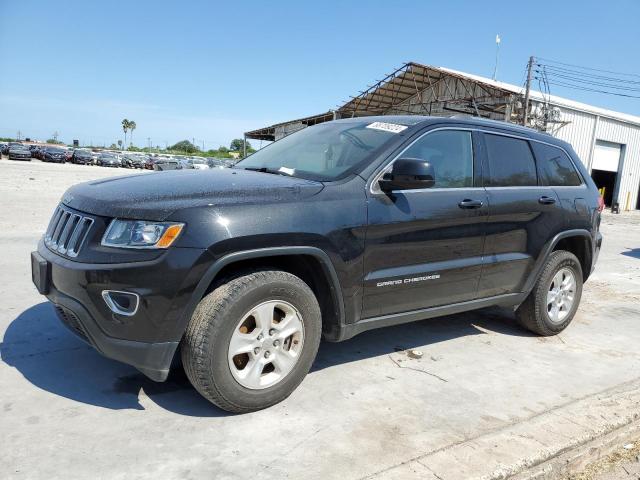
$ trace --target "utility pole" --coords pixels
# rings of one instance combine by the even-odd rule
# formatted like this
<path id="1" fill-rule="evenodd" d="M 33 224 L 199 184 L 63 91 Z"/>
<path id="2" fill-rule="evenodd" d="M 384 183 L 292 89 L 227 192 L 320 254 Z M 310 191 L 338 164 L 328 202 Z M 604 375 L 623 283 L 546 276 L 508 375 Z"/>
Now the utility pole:
<path id="1" fill-rule="evenodd" d="M 531 56 L 528 63 L 527 72 L 526 88 L 525 93 L 524 105 L 523 126 L 527 126 L 528 121 L 529 109 L 529 102 L 531 85 L 532 77 L 532 73 L 534 62 L 534 56 Z"/>
<path id="2" fill-rule="evenodd" d="M 147 139 L 148 143 L 148 147 L 150 151 L 151 149 L 151 138 L 149 137 Z"/>
<path id="3" fill-rule="evenodd" d="M 20 141 L 21 139 L 21 132 L 19 129 L 17 132 L 17 140 Z"/>

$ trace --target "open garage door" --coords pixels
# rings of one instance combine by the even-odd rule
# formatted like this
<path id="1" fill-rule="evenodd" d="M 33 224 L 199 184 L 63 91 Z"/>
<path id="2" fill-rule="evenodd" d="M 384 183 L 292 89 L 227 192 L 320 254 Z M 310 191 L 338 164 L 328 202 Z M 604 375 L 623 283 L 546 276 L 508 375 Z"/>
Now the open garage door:
<path id="1" fill-rule="evenodd" d="M 604 197 L 605 205 L 610 206 L 613 200 L 614 193 L 617 187 L 618 173 L 624 148 L 624 145 L 598 140 L 596 140 L 591 175 L 599 190 L 604 188 Z"/>

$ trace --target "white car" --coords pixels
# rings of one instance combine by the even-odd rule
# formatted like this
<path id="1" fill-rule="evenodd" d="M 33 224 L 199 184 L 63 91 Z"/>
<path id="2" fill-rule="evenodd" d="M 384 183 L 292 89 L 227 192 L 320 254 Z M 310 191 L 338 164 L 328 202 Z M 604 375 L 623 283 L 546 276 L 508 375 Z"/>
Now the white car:
<path id="1" fill-rule="evenodd" d="M 202 157 L 192 157 L 191 162 L 195 170 L 196 169 L 209 169 L 209 167 L 208 163 L 206 159 Z"/>

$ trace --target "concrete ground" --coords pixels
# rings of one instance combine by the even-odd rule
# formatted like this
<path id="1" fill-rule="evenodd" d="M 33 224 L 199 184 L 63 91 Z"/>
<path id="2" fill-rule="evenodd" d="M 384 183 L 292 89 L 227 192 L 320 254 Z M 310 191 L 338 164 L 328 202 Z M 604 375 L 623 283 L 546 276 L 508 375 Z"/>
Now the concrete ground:
<path id="1" fill-rule="evenodd" d="M 626 443 L 617 447 L 611 454 L 589 464 L 585 468 L 578 472 L 564 476 L 561 480 L 635 480 L 640 479 L 640 441 Z"/>
<path id="2" fill-rule="evenodd" d="M 604 248 L 596 271 L 585 287 L 581 307 L 572 325 L 558 337 L 538 338 L 519 328 L 508 310 L 490 309 L 368 332 L 341 344 L 322 343 L 314 369 L 288 400 L 269 409 L 246 415 L 230 415 L 205 402 L 180 374 L 163 384 L 152 383 L 132 368 L 100 356 L 58 324 L 51 307 L 30 283 L 29 256 L 64 190 L 75 182 L 131 171 L 82 166 L 0 161 L 0 354 L 0 478 L 69 479 L 193 478 L 428 479 L 527 478 L 547 459 L 639 420 L 640 394 L 640 214 L 606 215 L 603 222 Z M 423 351 L 421 360 L 408 357 L 407 348 Z"/>

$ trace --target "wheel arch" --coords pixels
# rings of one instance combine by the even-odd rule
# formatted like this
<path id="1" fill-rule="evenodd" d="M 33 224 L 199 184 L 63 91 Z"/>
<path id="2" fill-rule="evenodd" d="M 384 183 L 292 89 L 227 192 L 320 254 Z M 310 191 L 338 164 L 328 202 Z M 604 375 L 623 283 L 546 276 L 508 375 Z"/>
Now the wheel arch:
<path id="1" fill-rule="evenodd" d="M 573 253 L 579 260 L 582 268 L 583 280 L 586 281 L 591 271 L 592 258 L 591 237 L 582 235 L 571 235 L 559 239 L 555 244 L 551 252 L 559 250 L 564 250 Z"/>
<path id="2" fill-rule="evenodd" d="M 344 304 L 338 276 L 328 255 L 322 250 L 316 247 L 300 246 L 292 246 L 248 250 L 231 253 L 224 256 L 215 261 L 207 270 L 196 287 L 181 317 L 179 331 L 182 336 L 195 309 L 202 298 L 227 280 L 244 272 L 262 268 L 280 269 L 298 276 L 307 283 L 317 297 L 322 312 L 323 330 L 324 336 L 330 340 L 338 338 L 345 321 Z"/>
<path id="3" fill-rule="evenodd" d="M 593 260 L 593 240 L 590 233 L 586 230 L 580 229 L 573 229 L 558 233 L 547 243 L 537 260 L 525 286 L 524 292 L 528 294 L 532 290 L 540 275 L 545 264 L 552 253 L 557 250 L 566 250 L 576 255 L 581 264 L 583 276 L 583 281 L 586 281 L 590 274 Z"/>

